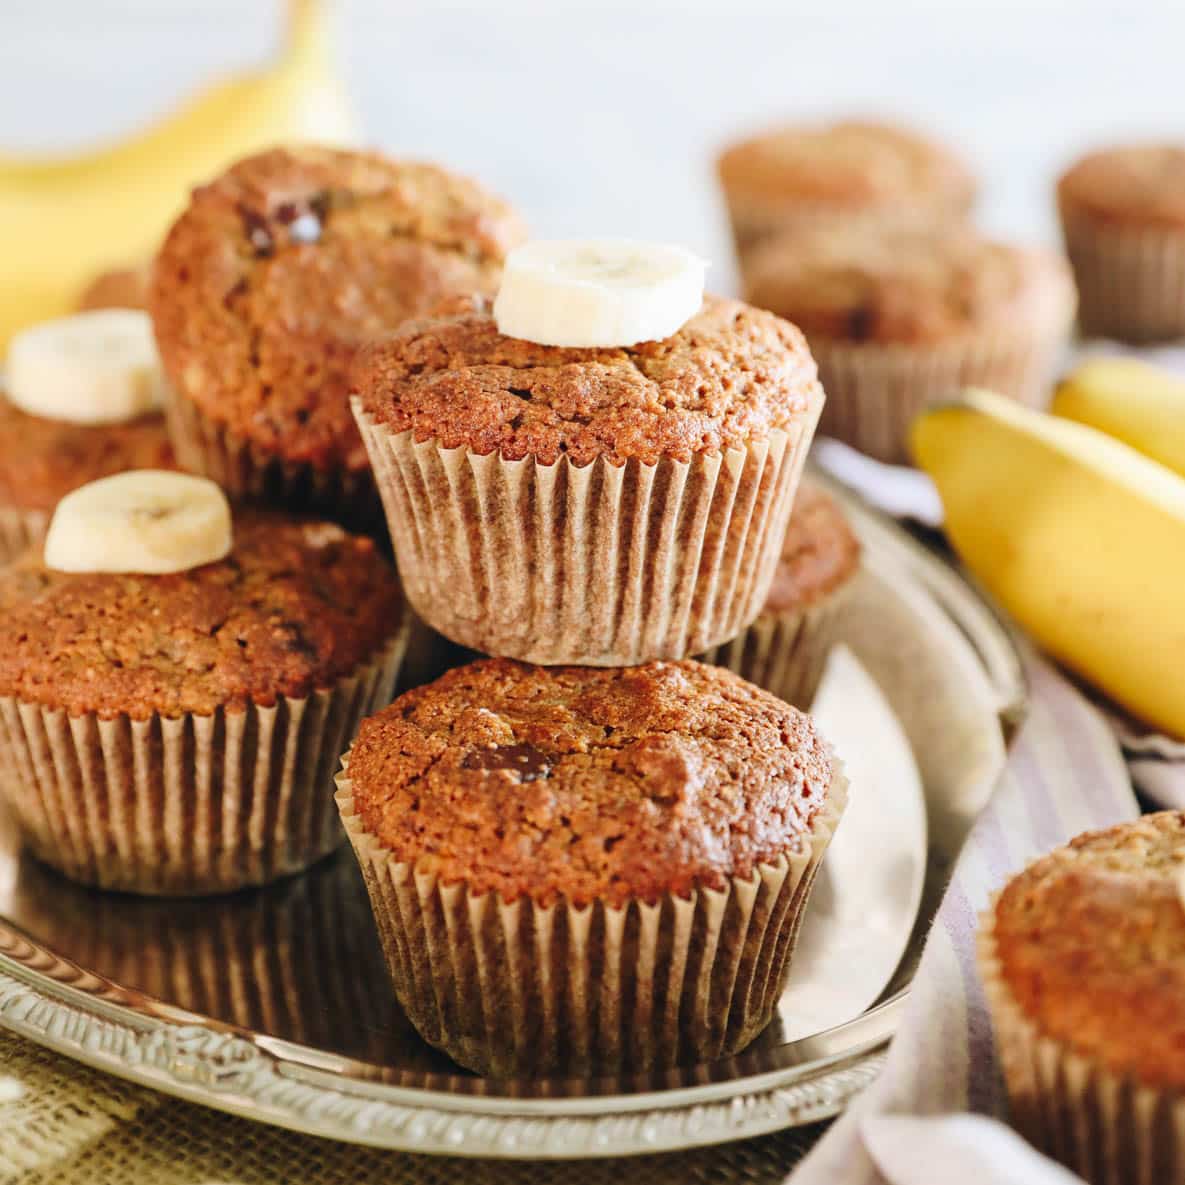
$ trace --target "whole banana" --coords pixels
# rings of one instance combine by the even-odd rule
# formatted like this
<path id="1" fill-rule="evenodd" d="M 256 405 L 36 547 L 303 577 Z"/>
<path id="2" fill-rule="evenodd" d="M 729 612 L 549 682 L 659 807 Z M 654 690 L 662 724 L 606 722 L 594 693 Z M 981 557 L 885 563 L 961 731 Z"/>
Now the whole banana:
<path id="1" fill-rule="evenodd" d="M 97 271 L 149 257 L 194 184 L 218 173 L 234 160 L 282 141 L 353 142 L 357 136 L 349 105 L 330 68 L 324 7 L 320 0 L 289 0 L 288 42 L 278 60 L 266 70 L 225 80 L 198 92 L 167 117 L 123 141 L 80 156 L 52 158 L 0 157 L 0 257 L 4 260 L 5 282 L 0 291 L 0 350 L 18 328 L 71 311 L 84 285 Z"/>

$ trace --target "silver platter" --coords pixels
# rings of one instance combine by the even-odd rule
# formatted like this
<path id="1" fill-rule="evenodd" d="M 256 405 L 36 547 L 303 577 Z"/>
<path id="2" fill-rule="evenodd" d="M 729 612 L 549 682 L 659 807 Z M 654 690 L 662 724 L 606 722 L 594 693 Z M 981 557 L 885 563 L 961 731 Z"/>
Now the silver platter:
<path id="1" fill-rule="evenodd" d="M 148 901 L 79 889 L 20 853 L 10 826 L 0 819 L 0 1025 L 79 1061 L 182 1098 L 305 1133 L 402 1150 L 488 1157 L 569 1158 L 652 1152 L 723 1142 L 831 1117 L 878 1075 L 925 937 L 962 839 L 1003 768 L 1006 736 L 1024 708 L 1024 684 L 1018 657 L 1003 627 L 962 580 L 910 537 L 862 507 L 849 505 L 865 547 L 864 567 L 845 623 L 845 641 L 883 691 L 908 735 L 924 781 L 930 848 L 921 910 L 904 959 L 879 1002 L 850 1023 L 791 1042 L 775 1023 L 743 1056 L 647 1077 L 593 1081 L 495 1082 L 468 1075 L 417 1039 L 391 997 L 360 876 L 347 850 L 293 881 L 235 897 L 183 902 Z"/>

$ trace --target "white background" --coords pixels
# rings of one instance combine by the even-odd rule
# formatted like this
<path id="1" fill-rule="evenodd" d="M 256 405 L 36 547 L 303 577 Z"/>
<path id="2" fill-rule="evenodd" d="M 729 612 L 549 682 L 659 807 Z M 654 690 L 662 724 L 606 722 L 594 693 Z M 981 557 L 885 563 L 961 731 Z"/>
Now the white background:
<path id="1" fill-rule="evenodd" d="M 943 134 L 975 161 L 986 182 L 981 218 L 994 233 L 1032 240 L 1053 238 L 1049 187 L 1059 168 L 1085 145 L 1128 134 L 1185 133 L 1185 2 L 1106 4 L 1084 0 L 921 3 L 890 0 L 816 0 L 812 3 L 574 3 L 434 4 L 411 0 L 341 0 L 334 14 L 341 68 L 371 141 L 396 152 L 428 156 L 476 174 L 514 200 L 541 234 L 620 234 L 685 241 L 714 260 L 713 286 L 726 289 L 731 281 L 729 253 L 711 166 L 714 150 L 731 135 L 781 116 L 850 112 L 901 116 Z M 264 60 L 278 36 L 280 7 L 271 0 L 37 0 L 0 0 L 0 145 L 9 148 L 78 143 L 136 125 L 215 73 Z"/>

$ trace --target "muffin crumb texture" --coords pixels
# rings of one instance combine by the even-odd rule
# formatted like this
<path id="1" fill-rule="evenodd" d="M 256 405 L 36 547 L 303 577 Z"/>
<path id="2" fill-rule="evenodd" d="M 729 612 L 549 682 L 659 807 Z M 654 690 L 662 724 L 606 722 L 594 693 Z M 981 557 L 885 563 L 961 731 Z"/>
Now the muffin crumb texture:
<path id="1" fill-rule="evenodd" d="M 1099 150 L 1080 159 L 1063 175 L 1058 184 L 1058 199 L 1065 214 L 1083 216 L 1102 224 L 1180 230 L 1185 230 L 1185 144 L 1133 144 Z"/>
<path id="2" fill-rule="evenodd" d="M 804 480 L 797 493 L 784 543 L 763 612 L 782 612 L 808 607 L 824 599 L 853 575 L 860 562 L 860 543 L 846 517 L 834 498 L 814 482 Z"/>
<path id="3" fill-rule="evenodd" d="M 155 266 L 150 302 L 162 359 L 179 396 L 195 403 L 207 417 L 267 452 L 323 468 L 366 469 L 366 456 L 348 407 L 347 375 L 355 349 L 453 294 L 494 291 L 505 252 L 523 237 L 519 221 L 508 207 L 476 183 L 429 164 L 389 160 L 377 154 L 304 147 L 272 150 L 239 162 L 218 179 L 195 190 L 190 203 L 169 232 Z"/>
<path id="4" fill-rule="evenodd" d="M 31 553 L 0 571 L 0 694 L 79 715 L 93 712 L 104 718 L 210 714 L 218 709 L 273 704 L 278 697 L 303 697 L 328 686 L 370 660 L 400 627 L 405 610 L 397 579 L 370 539 L 350 536 L 336 526 L 247 512 L 235 518 L 233 551 L 225 559 L 193 570 L 164 576 L 100 573 L 64 573 L 46 568 L 39 553 Z"/>
<path id="5" fill-rule="evenodd" d="M 668 893 L 685 895 L 698 887 L 722 888 L 730 876 L 750 877 L 758 864 L 801 849 L 832 782 L 832 756 L 808 717 L 729 672 L 691 661 L 659 662 L 628 669 L 542 668 L 491 658 L 449 672 L 433 684 L 413 690 L 363 724 L 347 766 L 355 810 L 366 828 L 396 859 L 480 893 L 495 891 L 508 901 L 527 896 L 545 906 L 561 896 L 577 906 L 596 900 L 615 906 L 635 897 L 651 902 Z"/>
<path id="6" fill-rule="evenodd" d="M 1181 877 L 1185 869 L 1185 813 L 1165 812 L 1078 838 L 1028 868 L 1009 883 L 996 904 L 993 938 L 1002 978 L 1023 1014 L 1045 1035 L 1106 1066 L 1112 1072 L 1158 1087 L 1185 1088 L 1185 901 Z"/>
<path id="7" fill-rule="evenodd" d="M 778 429 L 788 429 L 821 394 L 814 363 L 798 329 L 774 316 L 738 302 L 708 296 L 701 310 L 670 338 L 626 348 L 602 349 L 551 347 L 500 335 L 490 313 L 478 301 L 444 316 L 411 321 L 388 338 L 360 351 L 352 379 L 364 413 L 396 434 L 410 429 L 418 441 L 437 440 L 443 448 L 463 447 L 482 455 L 498 452 L 505 461 L 533 457 L 546 465 L 566 456 L 579 466 L 602 456 L 617 466 L 634 459 L 652 465 L 665 456 L 686 462 L 694 455 L 744 447 Z"/>

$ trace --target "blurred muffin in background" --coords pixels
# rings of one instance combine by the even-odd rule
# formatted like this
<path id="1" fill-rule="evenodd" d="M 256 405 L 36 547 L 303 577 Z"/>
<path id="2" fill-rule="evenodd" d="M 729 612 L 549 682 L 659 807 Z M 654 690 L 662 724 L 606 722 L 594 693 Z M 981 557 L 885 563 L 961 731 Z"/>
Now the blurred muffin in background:
<path id="1" fill-rule="evenodd" d="M 805 478 L 797 494 L 782 550 L 764 608 L 758 618 L 736 638 L 699 656 L 702 661 L 727 668 L 803 710 L 810 710 L 829 655 L 837 639 L 840 612 L 860 567 L 860 543 L 837 500 L 814 482 Z"/>
<path id="2" fill-rule="evenodd" d="M 872 121 L 846 120 L 829 124 L 783 125 L 729 146 L 718 159 L 717 168 L 729 211 L 736 247 L 744 271 L 746 254 L 755 244 L 785 229 L 811 225 L 872 221 L 923 225 L 946 220 L 961 220 L 973 207 L 977 189 L 976 179 L 962 160 L 943 146 L 910 130 Z"/>
<path id="3" fill-rule="evenodd" d="M 745 275 L 746 299 L 800 325 L 817 362 L 827 396 L 819 429 L 886 463 L 907 461 L 906 432 L 911 421 L 924 407 L 966 386 L 986 387 L 1036 406 L 1046 401 L 1049 375 L 1068 336 L 1075 307 L 1074 286 L 1064 259 L 1051 252 L 987 241 L 965 226 L 913 227 L 862 225 L 798 228 L 765 243 L 752 254 Z"/>
<path id="4" fill-rule="evenodd" d="M 84 289 L 78 301 L 77 307 L 79 311 L 113 308 L 147 309 L 148 293 L 151 277 L 151 268 L 146 264 L 138 267 L 114 269 L 98 274 Z"/>
<path id="5" fill-rule="evenodd" d="M 1080 293 L 1079 321 L 1083 334 L 1134 342 L 1165 340 L 1185 336 L 1185 144 L 1142 144 L 1102 149 L 1080 159 L 1058 180 L 1057 199 L 1064 238 Z"/>

